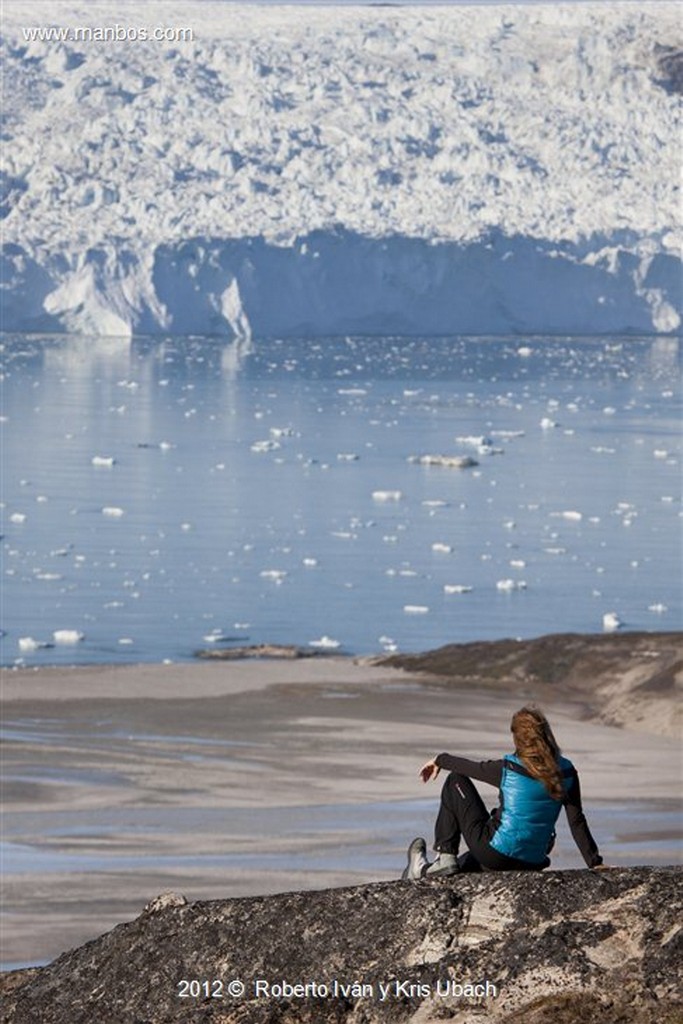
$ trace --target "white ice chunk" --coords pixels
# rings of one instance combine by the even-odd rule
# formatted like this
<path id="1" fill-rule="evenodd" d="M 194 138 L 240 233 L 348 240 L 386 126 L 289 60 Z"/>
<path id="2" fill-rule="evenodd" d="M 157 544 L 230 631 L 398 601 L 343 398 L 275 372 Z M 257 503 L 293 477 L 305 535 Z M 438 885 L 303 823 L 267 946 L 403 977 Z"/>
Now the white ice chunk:
<path id="1" fill-rule="evenodd" d="M 445 594 L 462 594 L 471 592 L 474 588 L 472 586 L 460 584 L 444 584 L 443 590 Z"/>
<path id="2" fill-rule="evenodd" d="M 543 417 L 540 422 L 540 425 L 543 430 L 551 430 L 556 428 L 560 425 L 557 422 L 547 417 Z"/>
<path id="3" fill-rule="evenodd" d="M 510 578 L 506 579 L 497 580 L 496 587 L 499 591 L 506 592 L 510 592 L 518 590 L 523 590 L 527 588 L 526 582 L 522 580 L 517 581 Z"/>
<path id="4" fill-rule="evenodd" d="M 115 464 L 116 460 L 113 456 L 108 456 L 96 455 L 92 457 L 91 462 L 92 465 L 98 467 L 111 467 Z"/>
<path id="5" fill-rule="evenodd" d="M 648 611 L 657 614 L 663 614 L 668 611 L 668 607 L 662 603 L 655 603 L 648 606 Z"/>
<path id="6" fill-rule="evenodd" d="M 484 435 L 466 435 L 464 436 L 456 436 L 455 439 L 456 443 L 463 444 L 478 448 L 484 446 L 489 447 L 492 443 L 490 438 Z"/>
<path id="7" fill-rule="evenodd" d="M 583 515 L 580 511 L 570 510 L 566 510 L 561 513 L 562 517 L 568 520 L 573 521 L 582 521 Z"/>
<path id="8" fill-rule="evenodd" d="M 440 553 L 452 553 L 453 549 L 451 545 L 444 543 L 440 542 L 436 542 L 432 544 L 432 551 Z"/>
<path id="9" fill-rule="evenodd" d="M 272 440 L 262 440 L 253 443 L 251 446 L 251 451 L 257 453 L 264 453 L 282 448 L 279 442 Z"/>
<path id="10" fill-rule="evenodd" d="M 602 619 L 603 631 L 617 631 L 622 625 L 622 623 L 618 616 L 615 612 L 609 612 L 604 614 Z"/>
<path id="11" fill-rule="evenodd" d="M 77 630 L 69 629 L 55 630 L 52 635 L 55 643 L 62 645 L 74 645 L 84 640 L 84 634 Z"/>
<path id="12" fill-rule="evenodd" d="M 383 502 L 400 501 L 403 496 L 402 492 L 399 490 L 377 490 L 372 492 L 372 500 L 379 502 Z"/>
<path id="13" fill-rule="evenodd" d="M 306 557 L 302 560 L 302 564 L 306 567 L 314 567 L 318 565 L 318 559 L 310 557 Z"/>
<path id="14" fill-rule="evenodd" d="M 46 645 L 28 636 L 18 638 L 18 648 L 21 652 L 25 653 L 34 651 Z"/>
<path id="15" fill-rule="evenodd" d="M 27 518 L 26 514 L 17 512 L 13 513 L 9 516 L 9 521 L 15 524 L 23 524 Z"/>
<path id="16" fill-rule="evenodd" d="M 266 579 L 271 579 L 277 581 L 279 581 L 283 579 L 287 576 L 287 572 L 283 570 L 271 569 L 267 570 L 260 571 L 260 577 Z"/>
<path id="17" fill-rule="evenodd" d="M 340 641 L 334 639 L 324 634 L 321 638 L 309 642 L 309 646 L 321 649 L 337 649 L 340 645 Z"/>
<path id="18" fill-rule="evenodd" d="M 422 455 L 412 455 L 408 457 L 408 462 L 431 466 L 440 466 L 461 469 L 473 467 L 478 465 L 477 461 L 469 456 L 455 456 L 439 454 L 424 454 Z"/>
<path id="19" fill-rule="evenodd" d="M 404 613 L 409 614 L 427 614 L 429 611 L 429 607 L 421 605 L 405 605 L 403 608 Z"/>
<path id="20" fill-rule="evenodd" d="M 350 462 L 359 460 L 359 455 L 355 453 L 338 453 L 336 457 L 338 461 L 345 461 Z"/>
<path id="21" fill-rule="evenodd" d="M 109 517 L 115 518 L 119 518 L 125 515 L 125 512 L 122 508 L 114 506 L 106 506 L 101 509 L 102 515 Z"/>

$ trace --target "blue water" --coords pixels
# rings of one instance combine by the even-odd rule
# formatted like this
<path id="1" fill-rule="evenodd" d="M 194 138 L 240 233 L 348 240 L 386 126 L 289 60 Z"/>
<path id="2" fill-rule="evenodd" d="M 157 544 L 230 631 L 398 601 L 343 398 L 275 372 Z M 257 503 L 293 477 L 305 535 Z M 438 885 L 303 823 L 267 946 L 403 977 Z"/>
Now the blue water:
<path id="1" fill-rule="evenodd" d="M 600 632 L 604 613 L 615 612 L 625 629 L 681 628 L 681 359 L 678 339 L 364 339 L 258 342 L 246 353 L 215 339 L 191 338 L 117 345 L 90 338 L 5 337 L 3 397 L 3 664 L 41 664 L 186 660 L 214 634 L 249 642 L 306 644 L 325 635 L 339 642 L 341 653 L 426 649 L 450 642 L 565 631 Z M 413 464 L 411 454 L 471 454 L 480 464 L 464 470 Z M 80 642 L 21 651 L 20 637 L 51 644 L 56 629 L 82 633 Z M 475 445 L 455 437 L 487 437 L 499 454 L 479 454 Z M 375 501 L 375 491 L 399 491 L 399 500 Z M 444 593 L 446 585 L 472 587 L 466 593 Z M 95 456 L 115 459 L 112 466 L 93 466 Z M 497 589 L 502 580 L 513 580 L 514 590 Z"/>

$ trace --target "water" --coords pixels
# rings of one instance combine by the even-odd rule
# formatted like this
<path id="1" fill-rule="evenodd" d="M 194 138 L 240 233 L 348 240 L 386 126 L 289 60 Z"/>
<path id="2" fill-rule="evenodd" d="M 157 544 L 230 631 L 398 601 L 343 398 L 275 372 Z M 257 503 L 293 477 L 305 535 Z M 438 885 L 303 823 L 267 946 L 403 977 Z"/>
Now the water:
<path id="1" fill-rule="evenodd" d="M 3 664 L 41 664 L 189 660 L 196 648 L 260 642 L 307 644 L 325 636 L 339 642 L 341 652 L 426 649 L 450 642 L 565 631 L 598 632 L 610 611 L 629 629 L 681 628 L 680 347 L 677 339 L 364 339 L 257 342 L 250 351 L 207 338 L 137 341 L 130 346 L 92 338 L 5 337 L 3 409 Z M 410 455 L 471 454 L 479 465 L 463 470 L 410 463 Z M 53 644 L 57 629 L 84 635 L 80 641 L 30 650 L 19 638 Z M 475 443 L 454 438 L 487 437 L 499 454 L 480 454 Z M 395 500 L 375 500 L 376 491 L 401 492 Z M 462 593 L 445 593 L 446 586 L 473 588 Z"/>

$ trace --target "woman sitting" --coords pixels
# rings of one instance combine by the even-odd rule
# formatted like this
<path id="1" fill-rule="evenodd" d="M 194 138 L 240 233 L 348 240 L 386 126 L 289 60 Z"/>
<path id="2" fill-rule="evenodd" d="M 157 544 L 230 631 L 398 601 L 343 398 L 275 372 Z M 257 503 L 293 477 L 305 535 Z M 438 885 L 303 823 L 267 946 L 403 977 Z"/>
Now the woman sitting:
<path id="1" fill-rule="evenodd" d="M 408 850 L 408 865 L 403 874 L 404 879 L 418 879 L 424 876 L 446 875 L 464 871 L 542 870 L 550 865 L 548 855 L 556 838 L 554 829 L 560 810 L 564 807 L 572 835 L 588 867 L 595 868 L 603 864 L 582 809 L 578 774 L 571 761 L 562 756 L 549 724 L 541 711 L 533 707 L 524 707 L 513 715 L 511 726 L 516 751 L 499 760 L 475 761 L 445 753 L 427 762 L 419 771 L 424 783 L 436 778 L 442 768 L 450 772 L 442 788 L 440 809 L 436 820 L 434 849 L 439 854 L 432 864 L 428 863 L 425 839 L 415 838 Z M 489 814 L 473 782 L 472 778 L 499 787 L 499 807 Z M 470 850 L 459 856 L 461 836 Z"/>

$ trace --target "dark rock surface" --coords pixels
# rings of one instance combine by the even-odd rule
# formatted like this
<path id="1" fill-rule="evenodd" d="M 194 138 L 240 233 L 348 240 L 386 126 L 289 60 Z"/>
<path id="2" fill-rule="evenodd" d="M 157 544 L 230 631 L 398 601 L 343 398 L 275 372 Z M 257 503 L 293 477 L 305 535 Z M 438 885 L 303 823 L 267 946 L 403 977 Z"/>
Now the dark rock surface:
<path id="1" fill-rule="evenodd" d="M 489 1021 L 510 1024 L 680 1024 L 683 1014 L 680 970 L 683 940 L 680 868 L 635 868 L 598 871 L 465 875 L 416 883 L 390 882 L 351 888 L 187 904 L 182 897 L 164 896 L 153 901 L 138 918 L 61 957 L 46 967 L 3 976 L 3 1021 L 10 1024 L 168 1024 L 202 1021 L 218 1024 L 422 1024 L 446 1020 L 459 1024 Z M 318 986 L 306 994 L 277 994 L 282 984 Z M 244 984 L 244 995 L 231 995 L 230 981 Z M 452 989 L 469 984 L 481 989 Z"/>
<path id="2" fill-rule="evenodd" d="M 195 651 L 195 657 L 204 659 L 223 660 L 237 660 L 249 658 L 294 659 L 316 657 L 322 656 L 320 651 L 291 645 L 263 644 L 225 648 L 221 647 L 203 648 Z"/>

